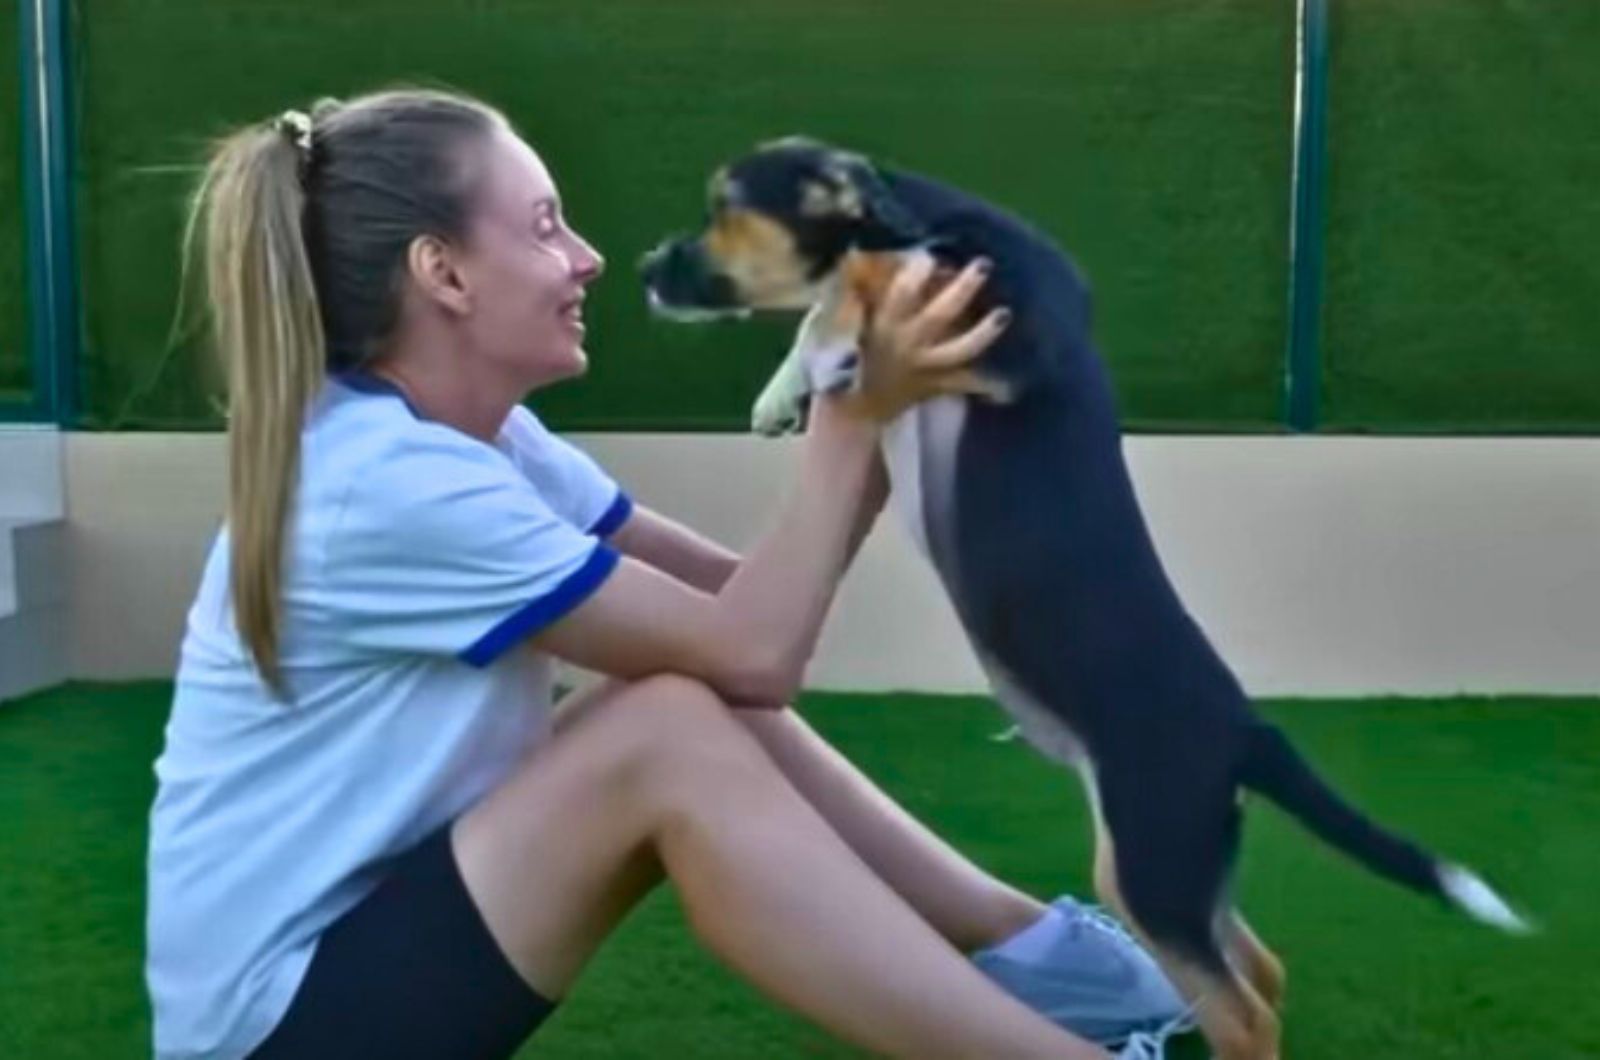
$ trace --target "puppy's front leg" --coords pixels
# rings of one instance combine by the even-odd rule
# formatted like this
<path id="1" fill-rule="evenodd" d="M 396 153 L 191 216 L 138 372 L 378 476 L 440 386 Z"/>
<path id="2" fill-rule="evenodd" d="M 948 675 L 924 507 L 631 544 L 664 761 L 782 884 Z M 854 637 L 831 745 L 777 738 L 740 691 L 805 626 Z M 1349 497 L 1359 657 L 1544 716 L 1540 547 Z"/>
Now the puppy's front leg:
<path id="1" fill-rule="evenodd" d="M 755 433 L 765 436 L 774 437 L 798 432 L 803 424 L 803 405 L 811 389 L 798 343 L 788 354 L 759 396 L 752 411 L 752 427 Z"/>

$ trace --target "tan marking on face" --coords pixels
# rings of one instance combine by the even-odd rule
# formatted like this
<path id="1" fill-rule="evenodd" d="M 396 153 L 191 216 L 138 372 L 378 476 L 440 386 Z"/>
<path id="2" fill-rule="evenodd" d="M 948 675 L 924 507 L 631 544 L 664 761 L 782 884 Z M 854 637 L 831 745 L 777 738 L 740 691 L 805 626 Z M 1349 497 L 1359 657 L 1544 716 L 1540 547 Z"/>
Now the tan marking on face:
<path id="1" fill-rule="evenodd" d="M 721 211 L 703 239 L 706 251 L 733 283 L 743 302 L 754 307 L 804 307 L 814 286 L 807 276 L 807 263 L 801 258 L 790 230 L 772 218 L 754 210 L 734 208 Z"/>

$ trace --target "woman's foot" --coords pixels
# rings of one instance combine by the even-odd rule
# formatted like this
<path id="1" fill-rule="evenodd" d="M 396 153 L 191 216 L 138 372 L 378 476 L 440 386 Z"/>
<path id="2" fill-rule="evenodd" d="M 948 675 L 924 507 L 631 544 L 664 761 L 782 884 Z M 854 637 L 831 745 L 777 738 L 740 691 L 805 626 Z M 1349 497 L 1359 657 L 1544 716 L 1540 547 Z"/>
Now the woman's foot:
<path id="1" fill-rule="evenodd" d="M 1052 903 L 1042 917 L 1005 941 L 974 953 L 971 960 L 996 984 L 1059 1026 L 1105 1046 L 1135 1046 L 1134 1036 L 1153 1038 L 1154 1052 L 1147 1045 L 1133 1051 L 1132 1057 L 1160 1056 L 1160 1041 L 1168 1034 L 1192 1028 L 1188 1006 L 1148 952 L 1116 920 L 1102 910 L 1064 896 Z"/>

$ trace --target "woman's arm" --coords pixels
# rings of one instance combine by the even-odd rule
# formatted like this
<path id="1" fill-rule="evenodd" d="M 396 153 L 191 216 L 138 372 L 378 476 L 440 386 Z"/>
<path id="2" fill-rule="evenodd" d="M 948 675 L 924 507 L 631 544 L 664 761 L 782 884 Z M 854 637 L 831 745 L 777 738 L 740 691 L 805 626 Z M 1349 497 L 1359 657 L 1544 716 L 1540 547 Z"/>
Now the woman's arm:
<path id="1" fill-rule="evenodd" d="M 740 563 L 738 554 L 681 523 L 643 505 L 636 504 L 627 521 L 607 540 L 624 555 L 655 568 L 701 591 L 714 594 L 720 591 Z"/>
<path id="2" fill-rule="evenodd" d="M 642 505 L 636 505 L 626 523 L 609 537 L 610 543 L 625 555 L 660 570 L 693 587 L 714 594 L 720 591 L 742 561 L 739 554 L 675 519 Z M 861 544 L 874 525 L 887 496 L 887 480 L 880 463 L 863 499 L 845 564 L 849 568 Z"/>
<path id="3" fill-rule="evenodd" d="M 932 266 L 929 262 L 904 267 L 862 339 L 863 390 L 845 397 L 816 399 L 797 478 L 775 521 L 714 594 L 697 589 L 644 562 L 625 558 L 591 597 L 533 638 L 535 646 L 584 667 L 627 679 L 671 671 L 701 678 L 731 700 L 749 703 L 785 703 L 797 689 L 838 582 L 884 494 L 877 424 L 927 396 L 962 389 L 961 370 L 996 338 L 1003 323 L 994 314 L 952 339 L 949 330 L 982 281 L 982 266 L 974 264 L 930 300 L 921 295 Z"/>
<path id="4" fill-rule="evenodd" d="M 848 557 L 861 506 L 876 465 L 877 428 L 871 422 L 853 418 L 831 401 L 819 404 L 805 447 L 798 477 L 771 526 L 715 594 L 701 591 L 646 563 L 626 558 L 605 583 L 579 607 L 534 638 L 535 646 L 586 668 L 627 679 L 659 672 L 680 672 L 705 680 L 728 698 L 743 702 L 784 702 L 794 694 Z"/>

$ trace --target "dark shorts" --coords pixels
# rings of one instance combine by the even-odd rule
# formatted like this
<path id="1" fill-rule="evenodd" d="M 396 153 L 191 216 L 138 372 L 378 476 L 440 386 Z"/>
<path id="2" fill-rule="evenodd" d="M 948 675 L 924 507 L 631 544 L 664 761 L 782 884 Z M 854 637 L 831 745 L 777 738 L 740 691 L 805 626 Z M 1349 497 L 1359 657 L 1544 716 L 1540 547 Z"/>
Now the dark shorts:
<path id="1" fill-rule="evenodd" d="M 503 1060 L 513 1054 L 556 1007 L 533 990 L 512 967 L 496 943 L 466 889 L 455 860 L 448 826 L 400 857 L 380 887 L 327 929 L 285 1017 L 252 1056 L 256 1060 L 382 1057 L 386 1060 Z"/>

